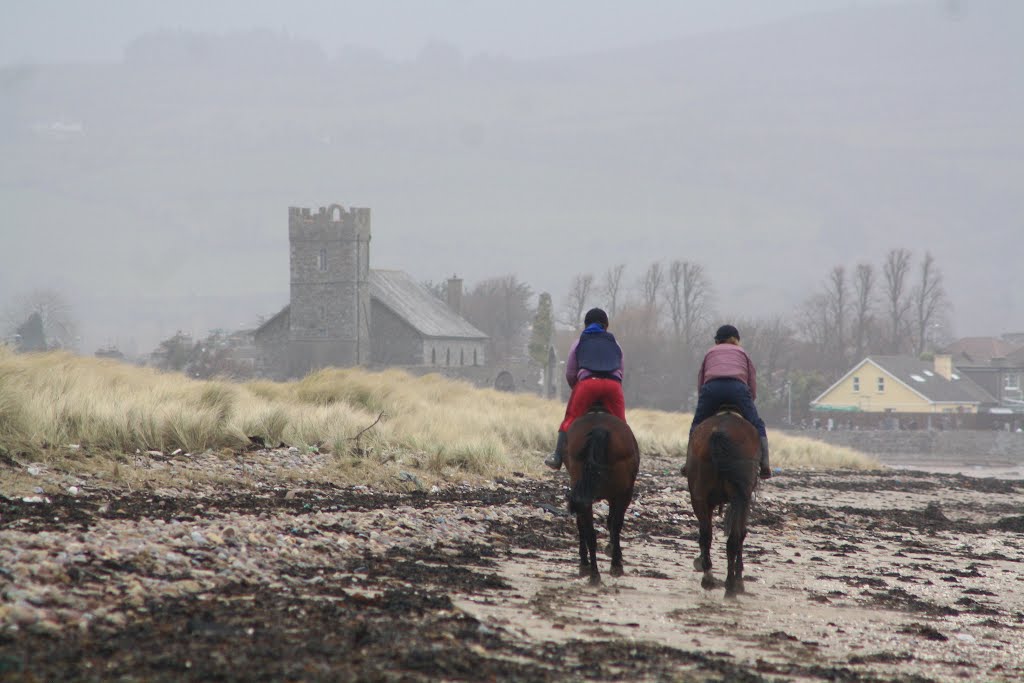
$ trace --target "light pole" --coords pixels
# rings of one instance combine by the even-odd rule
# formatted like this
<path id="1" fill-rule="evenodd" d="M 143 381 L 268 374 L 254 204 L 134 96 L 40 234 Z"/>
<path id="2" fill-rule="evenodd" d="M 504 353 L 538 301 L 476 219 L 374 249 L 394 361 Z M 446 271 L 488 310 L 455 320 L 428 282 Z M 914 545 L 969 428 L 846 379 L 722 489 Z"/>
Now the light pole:
<path id="1" fill-rule="evenodd" d="M 785 386 L 787 393 L 787 424 L 792 428 L 792 406 L 791 385 L 791 381 L 787 379 Z"/>

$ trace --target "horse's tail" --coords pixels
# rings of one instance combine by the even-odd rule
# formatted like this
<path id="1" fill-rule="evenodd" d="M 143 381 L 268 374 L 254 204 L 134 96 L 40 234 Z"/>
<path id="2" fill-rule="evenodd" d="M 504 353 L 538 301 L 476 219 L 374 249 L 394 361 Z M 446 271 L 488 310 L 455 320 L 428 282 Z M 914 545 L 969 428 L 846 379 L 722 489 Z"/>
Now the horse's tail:
<path id="1" fill-rule="evenodd" d="M 606 429 L 598 427 L 591 430 L 583 447 L 583 466 L 582 475 L 573 487 L 569 496 L 569 512 L 575 513 L 592 504 L 602 483 L 607 479 L 609 470 L 608 455 L 608 449 L 610 434 Z"/>
<path id="2" fill-rule="evenodd" d="M 733 492 L 729 500 L 730 504 L 726 513 L 725 526 L 728 530 L 732 530 L 736 521 L 746 512 L 750 502 L 749 492 L 753 490 L 756 480 L 756 471 L 736 452 L 734 444 L 724 432 L 713 431 L 709 438 L 711 464 L 724 480 L 732 484 Z"/>

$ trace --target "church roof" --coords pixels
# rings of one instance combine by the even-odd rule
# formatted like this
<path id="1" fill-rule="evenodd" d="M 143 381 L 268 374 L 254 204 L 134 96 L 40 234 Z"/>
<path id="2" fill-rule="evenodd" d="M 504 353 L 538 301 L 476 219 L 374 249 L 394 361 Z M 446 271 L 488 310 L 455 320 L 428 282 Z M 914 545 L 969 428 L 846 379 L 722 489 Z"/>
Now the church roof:
<path id="1" fill-rule="evenodd" d="M 437 298 L 405 272 L 393 270 L 370 270 L 370 296 L 400 317 L 425 337 L 444 338 L 486 339 L 487 335 L 475 327 L 448 307 L 446 303 Z"/>

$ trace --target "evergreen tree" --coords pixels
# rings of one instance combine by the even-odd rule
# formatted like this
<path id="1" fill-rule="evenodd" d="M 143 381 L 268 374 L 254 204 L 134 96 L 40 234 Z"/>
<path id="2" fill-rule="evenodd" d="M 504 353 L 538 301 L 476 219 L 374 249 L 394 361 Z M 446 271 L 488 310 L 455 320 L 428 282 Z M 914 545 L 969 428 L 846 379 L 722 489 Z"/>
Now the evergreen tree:
<path id="1" fill-rule="evenodd" d="M 551 295 L 545 291 L 539 295 L 538 306 L 534 317 L 531 337 L 529 344 L 529 353 L 531 358 L 539 364 L 544 365 L 548 359 L 549 348 L 553 341 L 554 329 L 554 321 Z"/>

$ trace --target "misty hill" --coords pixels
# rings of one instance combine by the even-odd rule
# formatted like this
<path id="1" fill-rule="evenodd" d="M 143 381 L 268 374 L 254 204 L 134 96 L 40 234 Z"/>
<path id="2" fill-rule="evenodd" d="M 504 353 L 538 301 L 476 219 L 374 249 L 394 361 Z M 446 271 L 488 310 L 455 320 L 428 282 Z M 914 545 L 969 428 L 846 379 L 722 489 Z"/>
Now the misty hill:
<path id="1" fill-rule="evenodd" d="M 786 313 L 836 265 L 879 260 L 890 246 L 935 253 L 954 303 L 956 331 L 981 335 L 1024 327 L 1024 271 L 1014 266 L 1024 230 L 1024 5 L 1010 0 L 974 0 L 953 13 L 925 5 L 854 9 L 761 27 L 579 57 L 528 62 L 465 56 L 445 45 L 427 46 L 415 62 L 395 63 L 354 49 L 329 60 L 317 45 L 266 31 L 221 37 L 168 32 L 139 37 L 120 64 L 11 67 L 0 72 L 0 234 L 0 302 L 18 291 L 48 283 L 74 299 L 90 349 L 107 340 L 137 340 L 143 351 L 179 328 L 234 327 L 274 311 L 288 299 L 287 207 L 341 203 L 373 207 L 374 267 L 405 269 L 419 279 L 439 279 L 455 271 L 470 282 L 510 271 L 559 300 L 573 274 L 627 262 L 632 280 L 653 260 L 683 258 L 705 263 L 726 314 Z"/>

